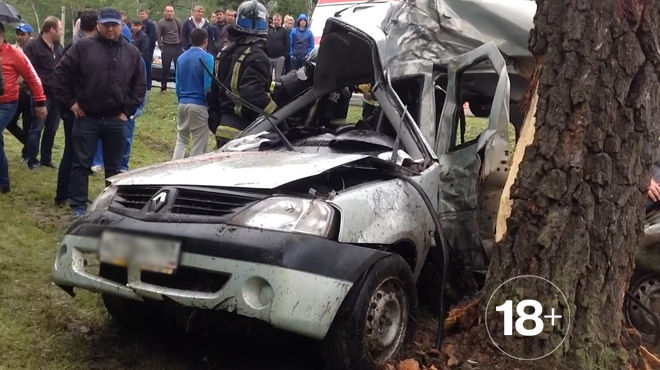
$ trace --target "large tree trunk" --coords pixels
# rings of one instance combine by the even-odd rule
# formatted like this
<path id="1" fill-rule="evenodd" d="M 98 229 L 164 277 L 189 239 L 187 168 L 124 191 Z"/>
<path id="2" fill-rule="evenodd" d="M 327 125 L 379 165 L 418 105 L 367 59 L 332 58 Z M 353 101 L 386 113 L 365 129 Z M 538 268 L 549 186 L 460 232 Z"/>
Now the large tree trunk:
<path id="1" fill-rule="evenodd" d="M 542 276 L 555 283 L 566 295 L 571 311 L 571 326 L 567 339 L 551 358 L 573 368 L 622 368 L 627 360 L 620 343 L 622 324 L 621 307 L 634 264 L 636 246 L 642 230 L 645 195 L 650 179 L 650 170 L 658 139 L 656 121 L 660 119 L 660 86 L 657 81 L 660 64 L 658 6 L 655 0 L 536 0 L 538 8 L 531 37 L 531 50 L 537 56 L 542 56 L 542 70 L 538 92 L 536 132 L 533 142 L 527 149 L 512 191 L 513 204 L 507 233 L 495 249 L 484 292 L 487 298 L 496 287 L 510 277 L 526 274 Z M 563 335 L 558 325 L 534 338 L 504 337 L 500 339 L 524 352 L 548 352 L 558 344 Z M 505 285 L 505 293 L 513 297 L 519 289 L 542 290 L 546 288 L 524 279 L 516 289 Z M 491 330 L 502 329 L 501 316 L 494 315 Z M 566 307 L 558 307 L 566 315 Z"/>

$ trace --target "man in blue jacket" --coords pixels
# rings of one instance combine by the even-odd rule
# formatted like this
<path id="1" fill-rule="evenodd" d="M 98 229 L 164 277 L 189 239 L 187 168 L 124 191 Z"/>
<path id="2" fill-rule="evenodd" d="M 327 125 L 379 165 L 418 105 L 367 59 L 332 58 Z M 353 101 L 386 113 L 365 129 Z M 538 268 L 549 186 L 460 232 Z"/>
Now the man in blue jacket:
<path id="1" fill-rule="evenodd" d="M 208 44 L 208 35 L 205 29 L 196 28 L 190 33 L 191 47 L 179 57 L 176 72 L 176 93 L 179 101 L 178 112 L 177 140 L 172 159 L 180 159 L 184 158 L 187 145 L 192 135 L 192 146 L 190 152 L 190 156 L 202 155 L 206 150 L 210 133 L 208 125 L 208 108 L 206 102 L 206 92 L 211 88 L 211 77 L 204 69 L 201 63 L 205 64 L 209 71 L 213 70 L 214 57 L 205 51 Z"/>
<path id="2" fill-rule="evenodd" d="M 314 37 L 312 33 L 308 28 L 308 19 L 305 13 L 301 13 L 298 18 L 295 28 L 290 32 L 290 43 L 291 47 L 290 56 L 290 64 L 291 69 L 297 69 L 304 65 L 307 57 L 314 47 Z"/>

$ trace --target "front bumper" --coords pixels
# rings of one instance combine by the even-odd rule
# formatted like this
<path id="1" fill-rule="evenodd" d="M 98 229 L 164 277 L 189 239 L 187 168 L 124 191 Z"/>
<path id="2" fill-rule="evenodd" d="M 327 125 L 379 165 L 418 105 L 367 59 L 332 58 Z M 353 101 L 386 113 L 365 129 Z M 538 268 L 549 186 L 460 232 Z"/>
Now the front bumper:
<path id="1" fill-rule="evenodd" d="M 141 301 L 145 299 L 162 300 L 166 298 L 185 306 L 203 309 L 223 310 L 266 321 L 275 327 L 317 339 L 324 338 L 345 297 L 369 266 L 387 254 L 380 251 L 336 242 L 312 236 L 214 224 L 188 224 L 141 221 L 107 212 L 91 215 L 72 227 L 62 242 L 56 258 L 53 274 L 54 283 L 64 287 L 75 287 Z M 104 230 L 111 230 L 178 239 L 182 241 L 179 269 L 217 273 L 227 276 L 226 281 L 217 291 L 175 288 L 144 281 L 145 273 L 136 266 L 128 265 L 125 281 L 115 281 L 97 275 L 87 270 L 86 259 L 98 256 L 101 235 Z"/>

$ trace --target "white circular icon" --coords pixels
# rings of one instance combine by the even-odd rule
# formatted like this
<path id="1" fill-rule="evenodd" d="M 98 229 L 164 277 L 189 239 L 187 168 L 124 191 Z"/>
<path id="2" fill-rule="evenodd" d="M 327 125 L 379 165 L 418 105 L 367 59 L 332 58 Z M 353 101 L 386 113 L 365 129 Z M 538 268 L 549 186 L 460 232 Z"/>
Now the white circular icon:
<path id="1" fill-rule="evenodd" d="M 567 337 L 570 327 L 570 307 L 564 293 L 553 283 L 547 279 L 534 275 L 521 275 L 509 279 L 498 286 L 490 296 L 486 307 L 485 318 L 486 329 L 489 337 L 495 346 L 502 352 L 512 358 L 523 361 L 539 360 L 551 354 L 559 348 Z M 489 324 L 489 315 L 496 315 L 496 320 L 502 320 L 502 326 L 497 322 L 497 328 L 492 330 Z M 529 345 L 536 340 L 557 344 L 549 349 L 547 345 Z M 523 284 L 521 279 L 536 279 L 537 283 L 531 284 L 527 281 Z M 514 296 L 509 297 L 503 294 L 505 292 L 515 292 Z M 563 334 L 559 341 L 558 334 Z M 501 289 L 507 285 L 511 288 Z"/>

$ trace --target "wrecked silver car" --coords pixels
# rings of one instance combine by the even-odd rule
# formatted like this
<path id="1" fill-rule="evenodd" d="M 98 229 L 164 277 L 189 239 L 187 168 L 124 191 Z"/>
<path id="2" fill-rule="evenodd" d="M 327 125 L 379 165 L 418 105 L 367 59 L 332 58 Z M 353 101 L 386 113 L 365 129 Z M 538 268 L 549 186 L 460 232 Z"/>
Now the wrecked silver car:
<path id="1" fill-rule="evenodd" d="M 71 225 L 57 253 L 52 279 L 70 294 L 77 287 L 101 293 L 107 310 L 118 321 L 144 320 L 146 307 L 170 304 L 208 311 L 221 310 L 264 321 L 275 327 L 323 341 L 328 367 L 340 369 L 375 368 L 399 353 L 412 334 L 417 303 L 416 284 L 430 250 L 450 247 L 474 270 L 486 269 L 484 246 L 492 244 L 499 196 L 507 175 L 510 88 L 507 63 L 494 43 L 487 43 L 448 60 L 419 59 L 393 60 L 386 27 L 361 25 L 356 17 L 327 20 L 311 87 L 273 115 L 259 117 L 239 137 L 214 153 L 135 170 L 112 178 L 112 183 L 94 202 L 91 213 Z M 368 83 L 381 111 L 375 121 L 322 126 L 313 120 L 290 119 L 338 89 Z M 484 63 L 491 65 L 494 80 L 489 120 L 478 134 L 466 138 L 461 79 L 473 66 L 483 67 Z M 91 268 L 90 259 L 100 260 L 98 271 Z"/>

